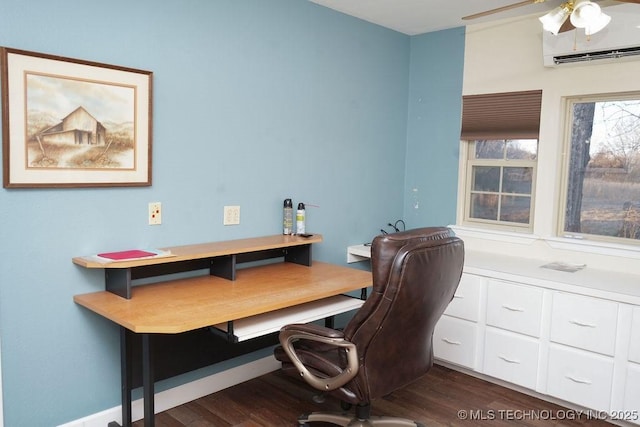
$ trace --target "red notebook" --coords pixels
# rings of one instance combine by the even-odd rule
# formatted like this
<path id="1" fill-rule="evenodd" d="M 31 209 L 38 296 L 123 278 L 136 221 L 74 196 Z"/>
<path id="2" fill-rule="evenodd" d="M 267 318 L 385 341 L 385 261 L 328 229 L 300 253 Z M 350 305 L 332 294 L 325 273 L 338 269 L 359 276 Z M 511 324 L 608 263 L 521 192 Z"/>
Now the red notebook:
<path id="1" fill-rule="evenodd" d="M 156 253 L 140 250 L 126 250 L 124 251 L 102 253 L 98 254 L 98 256 L 109 259 L 116 260 L 134 259 L 154 256 L 158 255 Z"/>

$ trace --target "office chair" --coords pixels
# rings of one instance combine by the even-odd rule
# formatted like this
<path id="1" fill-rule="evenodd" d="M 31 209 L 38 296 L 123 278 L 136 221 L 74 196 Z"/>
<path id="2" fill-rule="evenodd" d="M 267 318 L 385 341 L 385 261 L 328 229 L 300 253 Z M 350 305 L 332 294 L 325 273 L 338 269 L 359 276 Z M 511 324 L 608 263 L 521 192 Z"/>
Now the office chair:
<path id="1" fill-rule="evenodd" d="M 462 273 L 465 244 L 446 227 L 430 227 L 377 236 L 372 242 L 371 259 L 373 286 L 371 294 L 342 331 L 313 324 L 294 324 L 283 327 L 279 335 L 280 345 L 274 351 L 275 358 L 282 362 L 282 369 L 285 373 L 302 378 L 314 388 L 332 395 L 341 400 L 343 410 L 355 405 L 355 417 L 346 414 L 317 412 L 301 416 L 298 421 L 300 425 L 318 421 L 344 426 L 421 426 L 418 422 L 396 418 L 371 416 L 371 403 L 374 399 L 385 396 L 423 376 L 433 365 L 432 337 L 435 325 L 453 297 Z"/>

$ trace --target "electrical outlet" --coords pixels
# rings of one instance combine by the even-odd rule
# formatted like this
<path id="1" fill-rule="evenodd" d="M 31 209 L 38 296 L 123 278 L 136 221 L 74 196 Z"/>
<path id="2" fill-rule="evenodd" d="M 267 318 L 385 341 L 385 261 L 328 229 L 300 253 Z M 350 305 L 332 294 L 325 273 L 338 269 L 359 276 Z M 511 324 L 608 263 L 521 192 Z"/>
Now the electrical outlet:
<path id="1" fill-rule="evenodd" d="M 224 206 L 224 212 L 223 225 L 240 225 L 240 206 Z"/>
<path id="2" fill-rule="evenodd" d="M 148 215 L 149 213 L 148 221 L 149 225 L 159 225 L 162 223 L 161 208 L 161 202 L 151 202 L 148 206 Z"/>

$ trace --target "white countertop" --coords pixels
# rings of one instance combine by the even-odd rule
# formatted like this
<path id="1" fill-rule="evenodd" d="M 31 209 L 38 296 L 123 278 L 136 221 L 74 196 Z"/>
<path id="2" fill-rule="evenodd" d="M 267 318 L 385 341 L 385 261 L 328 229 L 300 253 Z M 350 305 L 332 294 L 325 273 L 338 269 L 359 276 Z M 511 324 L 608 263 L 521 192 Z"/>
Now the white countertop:
<path id="1" fill-rule="evenodd" d="M 562 271 L 541 267 L 557 260 L 545 260 L 510 256 L 480 251 L 469 251 L 465 251 L 465 264 L 464 271 L 468 273 L 556 290 L 569 292 L 613 300 L 636 305 L 640 305 L 640 275 L 604 269 L 589 265 L 575 272 Z M 347 249 L 348 262 L 356 262 L 366 260 L 370 257 L 370 246 L 360 245 L 354 245 Z"/>
<path id="2" fill-rule="evenodd" d="M 624 272 L 607 270 L 588 265 L 578 271 L 572 272 L 561 271 L 540 267 L 553 261 L 498 255 L 486 252 L 474 251 L 466 251 L 464 272 L 507 280 L 563 291 L 571 292 L 640 305 L 640 275 L 630 274 Z"/>

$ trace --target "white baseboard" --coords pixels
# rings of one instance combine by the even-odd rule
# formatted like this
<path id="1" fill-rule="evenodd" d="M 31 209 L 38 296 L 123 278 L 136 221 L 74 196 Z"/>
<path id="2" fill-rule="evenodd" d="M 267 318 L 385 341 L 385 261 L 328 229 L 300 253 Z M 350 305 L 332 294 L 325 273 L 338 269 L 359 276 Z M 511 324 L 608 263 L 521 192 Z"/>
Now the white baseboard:
<path id="1" fill-rule="evenodd" d="M 188 402 L 271 372 L 280 368 L 280 363 L 272 355 L 258 360 L 232 368 L 192 382 L 173 388 L 155 394 L 155 403 L 154 407 L 156 414 Z M 103 427 L 113 420 L 122 424 L 122 406 L 118 406 L 59 426 L 57 427 Z M 132 422 L 143 418 L 143 399 L 132 402 Z"/>

